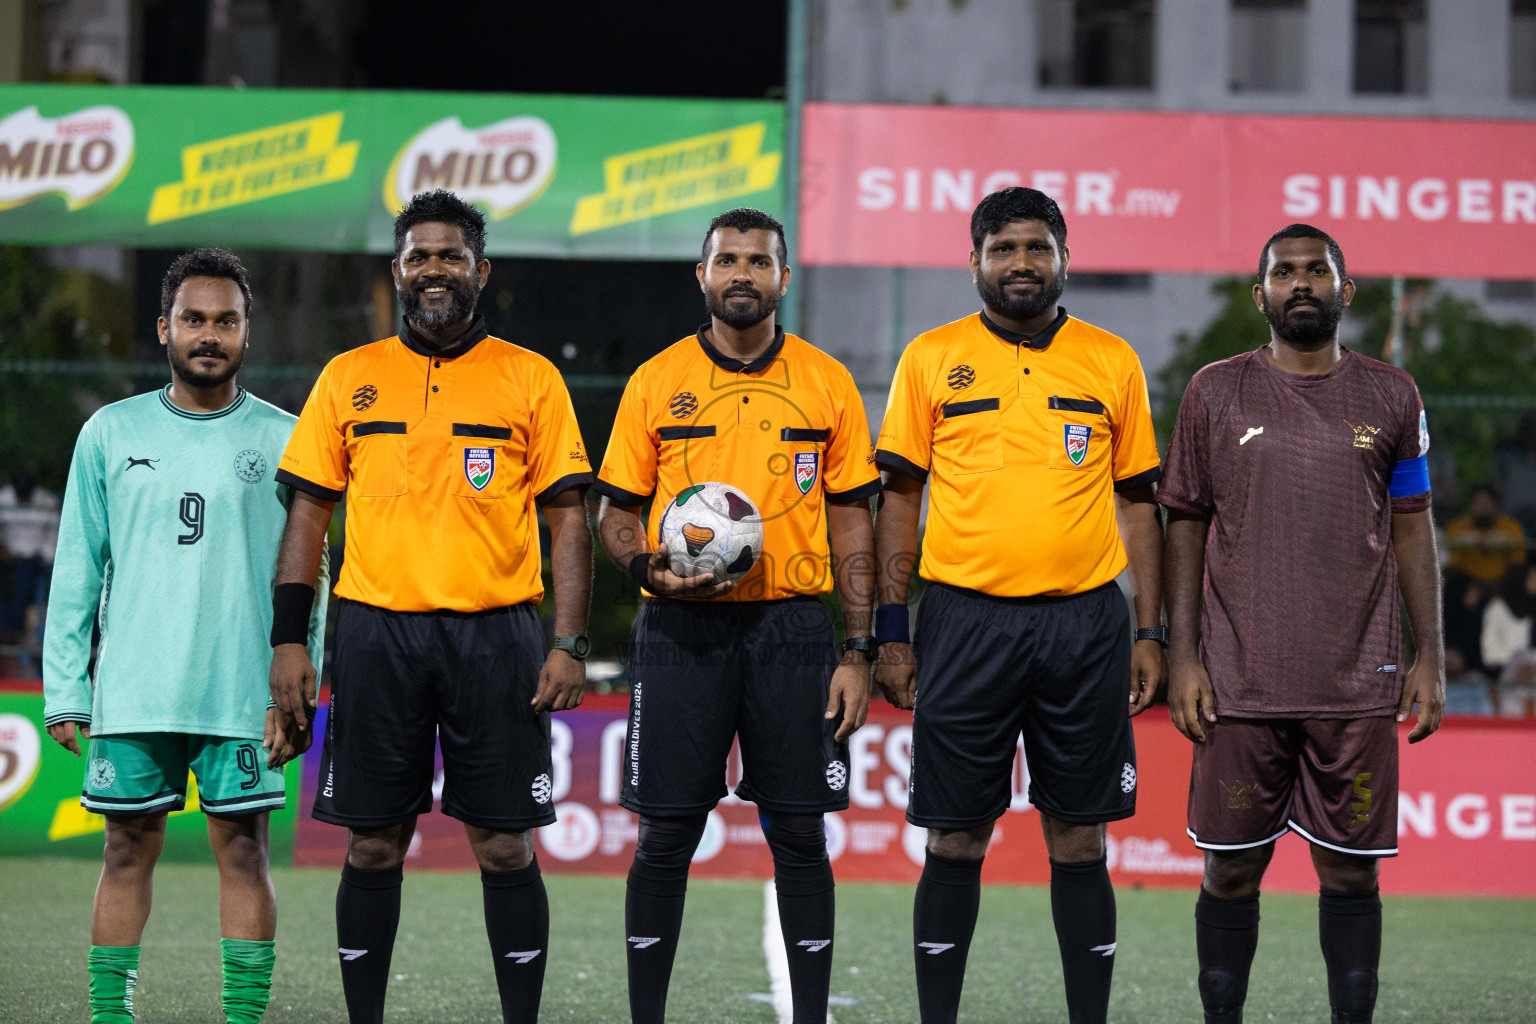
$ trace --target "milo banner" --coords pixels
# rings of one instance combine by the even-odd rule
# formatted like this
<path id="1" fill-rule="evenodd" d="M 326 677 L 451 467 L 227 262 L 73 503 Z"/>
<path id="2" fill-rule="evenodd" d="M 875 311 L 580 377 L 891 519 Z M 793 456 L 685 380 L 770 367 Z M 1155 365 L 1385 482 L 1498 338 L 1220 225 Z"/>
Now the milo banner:
<path id="1" fill-rule="evenodd" d="M 100 859 L 105 838 L 105 818 L 81 808 L 80 801 L 87 763 L 52 740 L 42 726 L 44 701 L 40 684 L 0 681 L 0 856 L 76 856 Z M 168 815 L 164 859 L 211 862 L 205 816 L 199 812 L 195 779 L 189 775 L 186 808 Z M 270 825 L 272 861 L 279 864 L 290 863 L 297 813 L 300 773 L 296 764 L 286 770 L 287 809 L 272 813 Z"/>
<path id="2" fill-rule="evenodd" d="M 749 204 L 777 212 L 781 204 L 783 107 L 773 102 L 346 91 L 0 85 L 0 242 L 55 245 L 104 244 L 167 248 L 207 244 L 267 249 L 392 252 L 391 217 L 413 194 L 430 189 L 449 188 L 479 206 L 488 217 L 488 252 L 494 255 L 691 258 L 698 252 L 702 221 L 722 209 Z"/>

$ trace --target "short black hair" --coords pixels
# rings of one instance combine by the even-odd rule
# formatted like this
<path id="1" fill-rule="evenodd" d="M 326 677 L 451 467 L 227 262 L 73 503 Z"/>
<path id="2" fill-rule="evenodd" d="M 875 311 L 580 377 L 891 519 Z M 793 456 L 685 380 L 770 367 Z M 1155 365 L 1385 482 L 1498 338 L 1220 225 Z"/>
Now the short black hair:
<path id="1" fill-rule="evenodd" d="M 1040 220 L 1047 224 L 1059 247 L 1066 247 L 1067 229 L 1063 215 L 1057 202 L 1045 193 L 1035 189 L 1019 186 L 1010 186 L 991 193 L 982 199 L 973 212 L 971 220 L 971 237 L 974 251 L 980 252 L 986 237 L 1000 230 L 1007 224 L 1024 220 Z"/>
<path id="2" fill-rule="evenodd" d="M 1264 245 L 1259 262 L 1258 278 L 1262 282 L 1267 273 L 1270 256 L 1270 248 L 1280 240 L 1295 238 L 1310 238 L 1319 239 L 1325 242 L 1327 254 L 1334 264 L 1341 283 L 1347 276 L 1345 261 L 1341 248 L 1332 237 L 1320 229 L 1304 223 L 1293 223 L 1274 233 Z"/>
<path id="3" fill-rule="evenodd" d="M 248 279 L 248 272 L 238 257 L 226 249 L 214 247 L 204 247 L 185 252 L 174 260 L 163 277 L 161 289 L 161 316 L 169 320 L 179 287 L 190 277 L 208 277 L 232 280 L 239 286 L 244 299 L 244 315 L 249 321 L 252 304 L 252 293 Z"/>
<path id="4" fill-rule="evenodd" d="M 396 215 L 393 232 L 395 257 L 399 258 L 407 232 L 417 224 L 432 222 L 457 225 L 460 229 L 476 263 L 484 257 L 486 223 L 484 215 L 476 208 L 451 191 L 439 189 L 416 194 Z"/>
<path id="5" fill-rule="evenodd" d="M 729 228 L 744 232 L 754 230 L 767 230 L 775 233 L 777 238 L 776 256 L 781 267 L 788 265 L 785 229 L 780 221 L 763 211 L 752 208 L 735 208 L 719 214 L 710 223 L 701 247 L 701 262 L 708 263 L 710 258 L 711 240 L 715 231 L 722 228 Z"/>

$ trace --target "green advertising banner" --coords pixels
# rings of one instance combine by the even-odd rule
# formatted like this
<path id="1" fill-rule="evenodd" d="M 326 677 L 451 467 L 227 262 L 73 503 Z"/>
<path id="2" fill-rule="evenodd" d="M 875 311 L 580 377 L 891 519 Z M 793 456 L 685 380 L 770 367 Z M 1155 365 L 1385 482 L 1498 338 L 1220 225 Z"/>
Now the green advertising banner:
<path id="1" fill-rule="evenodd" d="M 81 808 L 80 800 L 86 764 L 52 740 L 42 726 L 44 703 L 40 685 L 0 689 L 0 856 L 74 856 L 100 859 L 104 842 L 105 818 Z M 197 810 L 196 782 L 189 774 L 186 810 L 169 814 L 163 859 L 211 862 L 204 815 Z M 286 808 L 270 815 L 271 863 L 291 865 L 299 799 L 300 765 L 296 761 L 285 770 Z"/>
<path id="2" fill-rule="evenodd" d="M 753 205 L 778 213 L 782 200 L 783 105 L 766 101 L 716 101 L 495 94 L 25 85 L 0 85 L 0 242 L 46 245 L 101 244 L 164 248 L 210 244 L 261 249 L 392 252 L 391 217 L 412 194 L 448 187 L 482 208 L 488 217 L 488 252 L 494 255 L 695 259 L 706 218 L 732 206 Z"/>

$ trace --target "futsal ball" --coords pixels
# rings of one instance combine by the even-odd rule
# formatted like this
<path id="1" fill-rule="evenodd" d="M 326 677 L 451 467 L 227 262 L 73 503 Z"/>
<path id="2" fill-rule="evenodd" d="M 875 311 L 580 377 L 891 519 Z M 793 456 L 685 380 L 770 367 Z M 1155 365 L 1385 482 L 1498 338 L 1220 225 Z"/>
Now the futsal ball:
<path id="1" fill-rule="evenodd" d="M 670 570 L 678 576 L 688 577 L 709 574 L 718 582 L 739 580 L 749 572 L 761 553 L 764 539 L 763 521 L 755 504 L 740 490 L 724 483 L 708 482 L 687 487 L 666 505 L 660 528 L 660 540 L 668 549 Z"/>

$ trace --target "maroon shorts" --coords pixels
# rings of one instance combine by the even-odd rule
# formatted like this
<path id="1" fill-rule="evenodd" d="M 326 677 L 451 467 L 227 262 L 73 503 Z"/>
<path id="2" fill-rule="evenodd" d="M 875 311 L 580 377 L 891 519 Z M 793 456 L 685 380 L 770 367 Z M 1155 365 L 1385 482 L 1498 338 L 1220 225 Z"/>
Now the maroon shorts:
<path id="1" fill-rule="evenodd" d="M 1205 724 L 1206 743 L 1195 746 L 1188 809 L 1189 834 L 1201 849 L 1222 851 L 1259 847 L 1293 830 L 1313 844 L 1344 853 L 1367 856 L 1397 855 L 1398 746 L 1396 721 L 1391 716 L 1353 719 L 1220 719 L 1215 725 Z"/>

